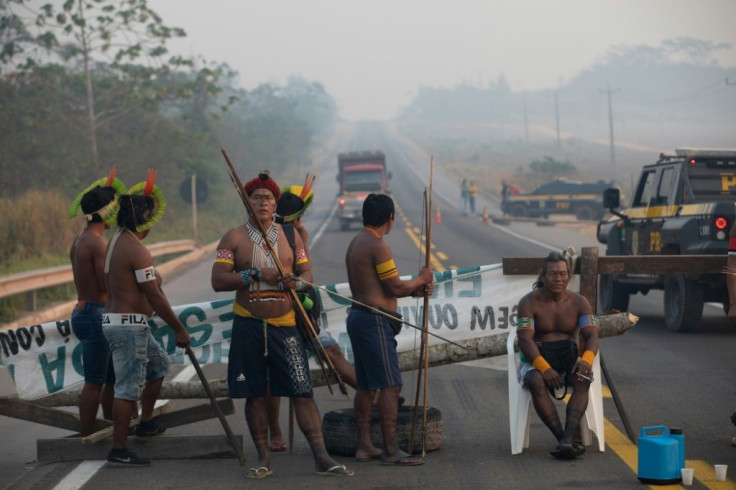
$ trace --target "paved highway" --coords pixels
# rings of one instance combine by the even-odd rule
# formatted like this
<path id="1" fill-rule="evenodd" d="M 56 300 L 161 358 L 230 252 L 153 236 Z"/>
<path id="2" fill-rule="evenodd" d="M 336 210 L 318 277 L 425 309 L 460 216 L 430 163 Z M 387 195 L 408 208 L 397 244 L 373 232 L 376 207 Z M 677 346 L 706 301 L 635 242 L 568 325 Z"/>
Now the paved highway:
<path id="1" fill-rule="evenodd" d="M 357 488 L 416 487 L 437 488 L 461 485 L 471 488 L 544 488 L 549 487 L 638 488 L 636 447 L 628 440 L 622 418 L 610 396 L 603 399 L 606 422 L 606 452 L 599 453 L 591 448 L 581 459 L 570 462 L 555 461 L 548 453 L 555 441 L 533 413 L 529 448 L 522 455 L 510 456 L 505 361 L 504 357 L 430 369 L 430 404 L 443 412 L 444 440 L 441 450 L 428 454 L 426 465 L 415 468 L 389 468 L 376 463 L 354 463 L 348 458 L 337 458 L 358 472 L 350 481 L 313 476 L 308 446 L 298 430 L 293 454 L 277 453 L 271 460 L 275 475 L 257 485 L 270 488 L 285 487 L 316 488 L 346 486 Z M 700 328 L 692 334 L 670 334 L 663 324 L 661 295 L 654 292 L 647 297 L 633 296 L 629 310 L 640 317 L 639 324 L 625 336 L 601 340 L 601 351 L 619 401 L 634 432 L 645 426 L 664 425 L 684 428 L 688 465 L 695 467 L 695 488 L 735 488 L 736 448 L 729 445 L 736 431 L 729 417 L 736 409 L 734 382 L 736 330 L 729 325 L 719 308 L 708 306 Z M 313 162 L 317 180 L 315 203 L 305 219 L 312 236 L 312 253 L 317 283 L 345 282 L 344 251 L 357 229 L 342 233 L 334 217 L 336 153 L 349 150 L 382 149 L 392 173 L 391 187 L 400 212 L 395 229 L 388 237 L 401 274 L 414 273 L 423 261 L 416 243 L 421 234 L 422 194 L 429 177 L 430 150 L 416 148 L 381 124 L 367 124 L 345 129 Z M 37 437 L 62 437 L 70 433 L 0 417 L 0 429 L 4 435 L 0 456 L 0 477 L 9 488 L 107 488 L 115 486 L 237 488 L 244 484 L 245 469 L 232 460 L 156 460 L 150 468 L 119 470 L 100 468 L 101 462 L 23 465 L 35 458 L 34 442 Z M 436 171 L 434 180 L 435 200 L 440 203 L 442 222 L 433 224 L 432 237 L 436 269 L 498 263 L 505 256 L 543 256 L 550 250 L 572 245 L 578 248 L 595 245 L 591 237 L 558 227 L 547 228 L 518 222 L 507 227 L 482 224 L 480 218 L 459 216 L 459 183 Z M 163 287 L 175 305 L 214 298 L 209 286 L 210 261 L 205 261 L 168 280 Z M 256 459 L 243 419 L 242 402 L 236 402 L 236 414 L 227 417 L 236 433 L 245 434 L 245 452 L 250 464 Z M 217 419 L 170 430 L 171 435 L 222 434 Z M 351 402 L 320 388 L 315 391 L 321 412 L 350 406 Z M 712 464 L 730 464 L 730 482 L 715 482 Z M 494 200 L 482 195 L 476 208 L 497 213 Z M 222 377 L 222 366 L 210 369 L 210 377 Z M 405 376 L 406 392 L 413 386 L 413 375 Z M 9 385 L 0 378 L 0 389 L 7 394 Z M 282 426 L 286 428 L 286 414 L 282 412 Z"/>

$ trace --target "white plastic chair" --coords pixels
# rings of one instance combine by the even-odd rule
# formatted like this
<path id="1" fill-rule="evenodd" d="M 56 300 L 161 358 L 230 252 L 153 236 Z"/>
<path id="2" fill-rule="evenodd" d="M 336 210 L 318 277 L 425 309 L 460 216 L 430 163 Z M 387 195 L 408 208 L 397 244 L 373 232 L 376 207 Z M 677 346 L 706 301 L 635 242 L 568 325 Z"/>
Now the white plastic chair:
<path id="1" fill-rule="evenodd" d="M 517 378 L 518 355 L 513 351 L 517 335 L 515 329 L 511 326 L 507 340 L 509 397 L 509 411 L 511 450 L 512 454 L 521 454 L 524 448 L 529 448 L 529 430 L 530 422 L 529 417 L 532 410 L 532 398 L 529 391 L 522 388 Z M 598 443 L 598 449 L 602 453 L 605 449 L 603 405 L 602 400 L 601 372 L 599 356 L 596 356 L 592 367 L 594 378 L 589 391 L 589 401 L 585 414 L 580 423 L 582 439 L 585 446 L 592 446 L 592 436 L 591 432 L 595 433 Z"/>

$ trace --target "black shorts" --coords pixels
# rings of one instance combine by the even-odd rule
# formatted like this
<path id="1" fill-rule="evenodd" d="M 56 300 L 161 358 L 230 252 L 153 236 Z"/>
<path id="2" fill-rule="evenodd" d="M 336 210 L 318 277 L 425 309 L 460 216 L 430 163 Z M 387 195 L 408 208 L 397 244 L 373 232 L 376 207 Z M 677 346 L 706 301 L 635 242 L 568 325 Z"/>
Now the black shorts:
<path id="1" fill-rule="evenodd" d="M 263 320 L 251 317 L 243 317 L 234 315 L 228 365 L 228 394 L 230 398 L 244 398 L 266 396 L 268 383 L 272 395 L 290 397 L 313 397 L 309 367 L 304 346 L 296 327 L 276 327 L 269 324 L 265 329 L 267 341 L 264 337 L 264 325 Z"/>
<path id="2" fill-rule="evenodd" d="M 543 342 L 536 343 L 540 353 L 549 364 L 563 379 L 566 385 L 570 385 L 569 379 L 573 369 L 578 359 L 578 351 L 576 342 L 572 340 L 559 340 L 561 341 Z"/>

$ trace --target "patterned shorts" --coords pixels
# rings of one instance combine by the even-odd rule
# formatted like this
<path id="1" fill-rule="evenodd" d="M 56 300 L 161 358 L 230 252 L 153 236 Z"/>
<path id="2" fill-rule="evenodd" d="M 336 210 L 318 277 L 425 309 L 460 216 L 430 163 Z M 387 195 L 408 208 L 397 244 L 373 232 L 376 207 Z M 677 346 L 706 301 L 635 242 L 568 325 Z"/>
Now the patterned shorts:
<path id="1" fill-rule="evenodd" d="M 235 315 L 233 324 L 228 366 L 228 393 L 231 398 L 244 398 L 265 396 L 267 392 L 267 384 L 270 384 L 270 393 L 275 396 L 296 397 L 313 397 L 308 361 L 303 343 L 296 327 L 277 327 L 269 325 L 265 328 L 265 337 L 263 320 L 255 318 Z"/>

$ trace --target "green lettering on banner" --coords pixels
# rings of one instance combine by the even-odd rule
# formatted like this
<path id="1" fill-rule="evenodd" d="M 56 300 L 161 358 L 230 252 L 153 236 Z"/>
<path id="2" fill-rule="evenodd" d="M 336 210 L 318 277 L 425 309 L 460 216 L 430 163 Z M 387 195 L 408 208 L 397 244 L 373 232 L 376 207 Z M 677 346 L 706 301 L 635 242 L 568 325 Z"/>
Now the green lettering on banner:
<path id="1" fill-rule="evenodd" d="M 452 298 L 454 293 L 453 280 L 453 270 L 434 272 L 435 281 L 437 285 L 444 284 L 444 292 L 445 298 Z M 432 295 L 437 295 L 439 287 L 437 287 Z"/>
<path id="2" fill-rule="evenodd" d="M 83 345 L 80 341 L 75 347 L 72 353 L 72 365 L 76 373 L 84 378 L 83 357 L 82 359 L 83 349 Z"/>
<path id="3" fill-rule="evenodd" d="M 212 344 L 213 354 L 213 363 L 221 363 L 223 360 L 223 355 L 227 356 L 230 351 L 223 353 L 222 347 L 224 342 L 217 342 Z M 228 335 L 230 332 L 228 329 Z"/>
<path id="4" fill-rule="evenodd" d="M 329 292 L 335 293 L 333 294 L 328 294 L 332 301 L 340 305 L 347 306 L 351 304 L 351 299 L 344 298 L 338 295 L 336 286 L 335 284 L 331 284 L 324 287 Z"/>
<path id="5" fill-rule="evenodd" d="M 15 384 L 15 365 L 13 364 L 11 364 L 7 366 L 8 371 L 14 384 Z"/>
<path id="6" fill-rule="evenodd" d="M 62 389 L 64 385 L 65 366 L 66 358 L 66 347 L 63 345 L 57 348 L 57 358 L 53 361 L 48 360 L 46 353 L 40 354 L 38 358 L 40 363 L 46 384 L 47 391 L 49 394 L 54 393 Z M 53 375 L 56 370 L 56 376 Z"/>
<path id="7" fill-rule="evenodd" d="M 480 274 L 469 277 L 458 278 L 457 283 L 470 283 L 471 287 L 470 289 L 462 290 L 458 291 L 458 297 L 481 297 L 482 293 L 482 278 Z"/>
<path id="8" fill-rule="evenodd" d="M 167 354 L 172 355 L 176 349 L 174 330 L 167 325 L 158 326 L 152 318 L 148 322 L 150 327 L 152 335 L 157 342 L 163 347 Z"/>
<path id="9" fill-rule="evenodd" d="M 201 346 L 207 343 L 212 334 L 213 328 L 209 323 L 204 323 L 197 325 L 189 325 L 189 318 L 194 317 L 200 321 L 206 320 L 207 316 L 205 312 L 200 307 L 190 307 L 184 309 L 179 315 L 179 319 L 186 327 L 190 335 L 190 344 L 192 348 Z"/>

